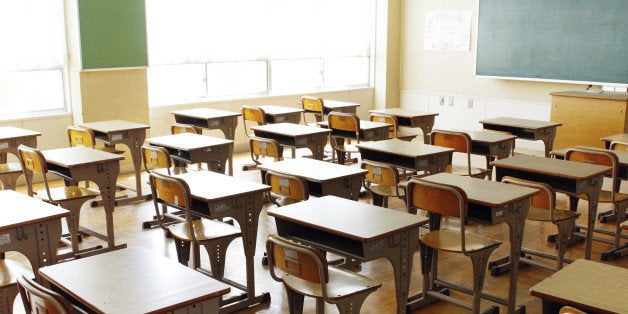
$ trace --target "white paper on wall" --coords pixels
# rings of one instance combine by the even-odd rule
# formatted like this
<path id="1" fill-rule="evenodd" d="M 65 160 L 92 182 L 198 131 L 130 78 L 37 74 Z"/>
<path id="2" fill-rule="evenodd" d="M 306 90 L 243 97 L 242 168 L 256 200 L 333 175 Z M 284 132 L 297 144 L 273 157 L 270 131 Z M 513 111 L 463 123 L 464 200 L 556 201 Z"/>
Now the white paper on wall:
<path id="1" fill-rule="evenodd" d="M 471 11 L 426 11 L 424 42 L 424 51 L 469 51 L 470 47 L 471 15 Z"/>

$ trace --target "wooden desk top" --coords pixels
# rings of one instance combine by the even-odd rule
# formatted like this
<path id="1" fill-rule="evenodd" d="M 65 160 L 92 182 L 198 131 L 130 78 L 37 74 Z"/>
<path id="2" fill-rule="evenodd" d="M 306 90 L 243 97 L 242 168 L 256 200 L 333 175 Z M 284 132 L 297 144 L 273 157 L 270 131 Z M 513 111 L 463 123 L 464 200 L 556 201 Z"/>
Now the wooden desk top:
<path id="1" fill-rule="evenodd" d="M 217 118 L 235 116 L 240 116 L 242 113 L 214 109 L 206 108 L 197 108 L 195 109 L 189 109 L 185 110 L 173 111 L 172 114 L 177 115 L 190 117 L 194 118 L 205 119 Z"/>
<path id="2" fill-rule="evenodd" d="M 620 164 L 624 166 L 628 165 L 628 152 L 620 151 L 609 150 L 597 147 L 585 146 L 577 145 L 579 146 L 575 146 L 572 148 L 583 148 L 604 151 L 608 151 L 614 153 L 618 158 Z M 562 148 L 564 149 L 554 150 L 550 152 L 551 155 L 555 155 L 559 157 L 564 158 L 566 151 L 570 148 Z"/>
<path id="3" fill-rule="evenodd" d="M 531 172 L 547 175 L 571 179 L 580 180 L 588 179 L 602 174 L 608 171 L 610 167 L 577 162 L 526 155 L 516 155 L 516 156 L 498 160 L 491 162 L 491 166 Z"/>
<path id="4" fill-rule="evenodd" d="M 562 123 L 554 122 L 550 122 L 535 120 L 524 119 L 505 117 L 498 117 L 500 118 L 486 119 L 479 122 L 483 124 L 488 124 L 506 126 L 515 127 L 525 129 L 533 129 L 531 130 L 550 128 L 556 127 L 562 125 Z"/>
<path id="5" fill-rule="evenodd" d="M 154 137 L 146 139 L 146 142 L 153 145 L 162 146 L 187 151 L 191 150 L 223 145 L 232 145 L 234 141 L 202 135 L 190 133 L 178 133 L 180 134 L 169 135 L 158 137 Z"/>
<path id="6" fill-rule="evenodd" d="M 518 200 L 529 197 L 538 193 L 538 189 L 519 186 L 481 179 L 445 173 L 439 173 L 421 178 L 424 180 L 432 182 L 457 186 L 464 190 L 470 202 L 491 207 L 501 207 Z"/>
<path id="7" fill-rule="evenodd" d="M 602 141 L 609 142 L 615 141 L 628 142 L 628 134 L 622 133 L 624 134 L 617 134 L 609 136 L 604 136 L 606 137 L 601 138 Z"/>
<path id="8" fill-rule="evenodd" d="M 437 146 L 415 142 L 402 141 L 400 140 L 393 139 L 387 140 L 356 144 L 356 147 L 366 149 L 413 158 L 428 156 L 446 153 L 453 153 L 454 149 Z"/>
<path id="9" fill-rule="evenodd" d="M 628 277 L 628 269 L 583 259 L 579 259 L 530 288 L 530 294 L 546 300 L 566 305 L 571 305 L 585 311 L 608 313 L 628 313 L 628 294 L 626 281 Z"/>
<path id="10" fill-rule="evenodd" d="M 306 201 L 286 206 L 268 209 L 268 215 L 348 238 L 363 242 L 368 242 L 383 238 L 391 234 L 417 227 L 428 222 L 428 218 L 406 213 L 369 204 L 350 200 L 334 196 L 326 196 L 319 198 L 312 198 Z"/>
<path id="11" fill-rule="evenodd" d="M 12 229 L 20 225 L 37 223 L 43 221 L 65 217 L 69 215 L 69 211 L 56 206 L 11 190 L 4 190 L 0 192 L 0 204 L 2 204 L 2 213 L 0 216 L 0 232 Z M 0 237 L 0 245 L 4 244 L 4 241 L 12 239 L 5 239 Z"/>
<path id="12" fill-rule="evenodd" d="M 42 152 L 47 162 L 67 168 L 99 163 L 108 161 L 123 160 L 124 156 L 84 147 L 68 147 L 56 149 L 46 150 Z"/>
<path id="13" fill-rule="evenodd" d="M 472 141 L 477 143 L 492 144 L 503 142 L 511 141 L 517 138 L 517 136 L 504 133 L 489 132 L 477 131 L 461 131 L 467 133 L 471 137 Z"/>
<path id="14" fill-rule="evenodd" d="M 18 138 L 32 136 L 41 136 L 41 133 L 39 132 L 29 130 L 10 126 L 3 126 L 5 127 L 0 127 L 0 140 L 5 140 L 14 138 Z"/>
<path id="15" fill-rule="evenodd" d="M 367 171 L 358 167 L 353 167 L 307 158 L 296 158 L 294 159 L 287 159 L 282 161 L 262 164 L 257 166 L 259 169 L 267 171 L 270 170 L 296 176 L 306 179 L 307 181 L 320 182 L 324 182 L 343 177 L 362 174 L 363 175 L 367 173 Z"/>
<path id="16" fill-rule="evenodd" d="M 190 191 L 194 198 L 207 202 L 219 201 L 229 199 L 237 196 L 260 192 L 264 192 L 270 190 L 270 186 L 247 180 L 240 179 L 210 171 L 194 171 L 177 175 L 176 176 L 185 180 L 190 187 Z"/>
<path id="17" fill-rule="evenodd" d="M 576 91 L 560 91 L 558 92 L 550 92 L 550 95 L 555 96 L 573 97 L 582 98 L 604 99 L 607 100 L 628 100 L 628 93 L 604 92 L 598 92 Z"/>
<path id="18" fill-rule="evenodd" d="M 421 117 L 438 116 L 440 113 L 435 113 L 419 111 L 410 109 L 394 108 L 387 108 L 385 109 L 371 110 L 368 112 L 374 113 L 378 113 L 392 115 L 399 117 L 408 118 L 417 117 Z"/>
<path id="19" fill-rule="evenodd" d="M 263 106 L 258 106 L 263 109 L 265 113 L 271 115 L 286 114 L 291 113 L 304 112 L 304 110 L 300 108 L 285 107 L 281 106 L 269 105 L 261 105 Z"/>
<path id="20" fill-rule="evenodd" d="M 322 133 L 329 133 L 332 131 L 328 129 L 296 124 L 290 123 L 277 123 L 275 124 L 269 124 L 258 126 L 254 126 L 250 128 L 254 130 L 282 135 L 291 136 L 301 136 Z"/>
<path id="21" fill-rule="evenodd" d="M 125 131 L 136 130 L 143 130 L 151 128 L 149 125 L 142 124 L 121 120 L 108 120 L 110 121 L 105 121 L 86 123 L 81 124 L 82 127 L 91 129 L 95 131 L 105 133 Z"/>
<path id="22" fill-rule="evenodd" d="M 338 108 L 354 107 L 358 107 L 361 105 L 357 103 L 346 102 L 334 100 L 330 100 L 324 99 L 323 101 L 324 107 L 331 109 Z"/>
<path id="23" fill-rule="evenodd" d="M 180 264 L 175 260 L 170 259 L 140 247 L 134 247 L 110 252 L 41 268 L 39 272 L 45 279 L 88 306 L 94 311 L 102 313 L 143 313 L 164 312 L 196 303 L 226 294 L 230 291 L 230 287 Z"/>

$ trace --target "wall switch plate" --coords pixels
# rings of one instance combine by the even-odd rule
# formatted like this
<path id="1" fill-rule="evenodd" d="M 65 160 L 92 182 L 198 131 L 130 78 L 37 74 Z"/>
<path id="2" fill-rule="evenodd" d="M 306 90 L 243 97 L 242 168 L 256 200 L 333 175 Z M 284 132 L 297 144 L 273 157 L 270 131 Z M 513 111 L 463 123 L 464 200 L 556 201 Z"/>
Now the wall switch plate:
<path id="1" fill-rule="evenodd" d="M 474 99 L 473 98 L 469 98 L 468 101 L 468 108 L 473 108 Z"/>
<path id="2" fill-rule="evenodd" d="M 453 106 L 454 105 L 454 101 L 453 97 L 448 97 L 447 100 L 447 102 L 449 106 Z"/>
<path id="3" fill-rule="evenodd" d="M 446 97 L 441 96 L 439 99 L 439 104 L 440 106 L 444 106 L 445 98 Z"/>

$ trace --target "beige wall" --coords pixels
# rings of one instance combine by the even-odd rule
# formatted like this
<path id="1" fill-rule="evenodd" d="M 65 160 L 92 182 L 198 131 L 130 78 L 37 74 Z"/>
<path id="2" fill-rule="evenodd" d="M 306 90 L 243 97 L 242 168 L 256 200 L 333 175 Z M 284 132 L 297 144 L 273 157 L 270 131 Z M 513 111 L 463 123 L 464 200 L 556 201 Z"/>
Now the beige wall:
<path id="1" fill-rule="evenodd" d="M 478 0 L 465 1 L 453 0 L 403 0 L 402 21 L 402 45 L 400 57 L 401 62 L 400 91 L 406 91 L 453 95 L 464 95 L 482 98 L 491 98 L 550 103 L 549 92 L 564 90 L 583 90 L 586 86 L 570 84 L 507 80 L 474 77 L 475 65 L 475 45 L 478 11 Z M 471 43 L 471 52 L 436 52 L 423 50 L 425 12 L 436 10 L 467 10 L 472 12 Z"/>

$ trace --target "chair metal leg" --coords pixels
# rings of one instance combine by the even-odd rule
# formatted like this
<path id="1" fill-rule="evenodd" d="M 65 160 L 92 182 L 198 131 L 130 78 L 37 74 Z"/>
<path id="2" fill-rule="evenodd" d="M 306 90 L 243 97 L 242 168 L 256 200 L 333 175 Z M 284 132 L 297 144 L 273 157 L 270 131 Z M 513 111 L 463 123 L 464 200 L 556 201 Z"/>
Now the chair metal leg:
<path id="1" fill-rule="evenodd" d="M 304 295 L 301 294 L 289 288 L 288 286 L 284 285 L 287 294 L 289 305 L 289 310 L 291 314 L 302 314 L 303 312 L 303 307 Z"/>
<path id="2" fill-rule="evenodd" d="M 177 256 L 179 263 L 184 264 L 182 265 L 188 266 L 189 259 L 190 253 L 190 245 L 191 243 L 187 241 L 183 241 L 176 238 L 174 239 Z"/>

